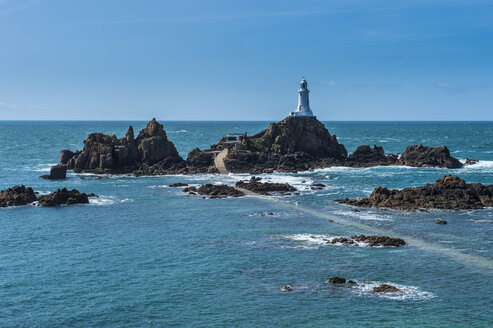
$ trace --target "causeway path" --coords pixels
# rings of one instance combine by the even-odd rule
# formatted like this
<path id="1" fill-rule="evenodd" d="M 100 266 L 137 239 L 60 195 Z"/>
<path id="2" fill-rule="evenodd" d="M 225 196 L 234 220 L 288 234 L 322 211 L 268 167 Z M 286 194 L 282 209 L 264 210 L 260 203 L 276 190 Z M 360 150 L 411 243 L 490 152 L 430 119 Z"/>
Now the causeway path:
<path id="1" fill-rule="evenodd" d="M 229 173 L 225 166 L 224 162 L 224 158 L 226 157 L 228 153 L 228 149 L 224 149 L 214 157 L 214 163 L 220 174 L 227 174 Z"/>

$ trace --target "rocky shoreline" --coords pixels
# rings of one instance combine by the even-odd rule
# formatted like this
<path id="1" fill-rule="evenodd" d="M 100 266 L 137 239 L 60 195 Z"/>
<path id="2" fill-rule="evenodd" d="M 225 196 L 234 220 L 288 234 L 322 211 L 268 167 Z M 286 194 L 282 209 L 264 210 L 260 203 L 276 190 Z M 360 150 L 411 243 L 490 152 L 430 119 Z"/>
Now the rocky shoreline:
<path id="1" fill-rule="evenodd" d="M 401 190 L 390 190 L 385 187 L 376 187 L 369 197 L 358 199 L 343 199 L 335 200 L 336 202 L 360 207 L 368 207 L 387 208 L 408 211 L 414 211 L 422 209 L 460 210 L 481 209 L 488 207 L 493 207 L 493 185 L 486 186 L 479 183 L 474 183 L 468 184 L 462 179 L 450 175 L 446 175 L 441 178 L 436 180 L 435 184 L 428 184 L 421 187 L 409 188 L 405 188 Z"/>
<path id="2" fill-rule="evenodd" d="M 279 122 L 270 124 L 268 128 L 252 136 L 242 135 L 233 144 L 224 137 L 216 144 L 211 145 L 208 150 L 193 149 L 185 159 L 180 157 L 172 141 L 168 139 L 162 124 L 153 119 L 135 136 L 131 125 L 123 138 L 97 133 L 90 134 L 84 142 L 83 150 L 74 151 L 62 150 L 60 154 L 60 164 L 46 178 L 64 178 L 66 170 L 72 170 L 77 173 L 85 172 L 104 174 L 133 174 L 137 176 L 149 175 L 219 173 L 214 162 L 215 156 L 220 152 L 228 150 L 224 160 L 224 165 L 228 172 L 253 174 L 277 172 L 295 172 L 335 166 L 363 167 L 397 165 L 404 165 L 416 167 L 434 167 L 459 168 L 464 165 L 452 156 L 446 146 L 430 147 L 419 145 L 411 145 L 401 154 L 385 154 L 381 146 L 360 145 L 349 157 L 345 145 L 338 143 L 336 135 L 331 135 L 325 126 L 315 117 L 296 117 L 290 116 Z M 468 164 L 475 163 L 471 159 Z"/>

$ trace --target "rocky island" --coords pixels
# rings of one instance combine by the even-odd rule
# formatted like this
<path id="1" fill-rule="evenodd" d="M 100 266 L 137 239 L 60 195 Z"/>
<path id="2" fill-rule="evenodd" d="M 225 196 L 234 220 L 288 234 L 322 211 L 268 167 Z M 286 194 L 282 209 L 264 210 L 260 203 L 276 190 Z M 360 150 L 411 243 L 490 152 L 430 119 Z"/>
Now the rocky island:
<path id="1" fill-rule="evenodd" d="M 482 209 L 486 207 L 493 207 L 493 185 L 486 186 L 479 183 L 474 183 L 468 184 L 462 179 L 449 175 L 445 175 L 433 184 L 428 184 L 421 187 L 409 188 L 405 188 L 401 190 L 391 189 L 384 187 L 376 187 L 369 197 L 360 199 L 340 199 L 335 201 L 339 203 L 362 207 L 371 207 L 388 208 L 407 211 L 415 211 L 421 209 L 442 209 L 455 210 Z"/>
<path id="2" fill-rule="evenodd" d="M 38 198 L 32 188 L 23 186 L 16 186 L 0 191 L 0 207 L 19 206 L 27 205 L 38 201 L 38 205 L 41 206 L 50 207 L 62 205 L 83 204 L 89 203 L 89 197 L 99 197 L 96 195 L 91 193 L 91 194 L 82 193 L 75 189 L 69 190 L 65 188 L 59 189 L 56 191 L 47 195 L 42 196 Z"/>

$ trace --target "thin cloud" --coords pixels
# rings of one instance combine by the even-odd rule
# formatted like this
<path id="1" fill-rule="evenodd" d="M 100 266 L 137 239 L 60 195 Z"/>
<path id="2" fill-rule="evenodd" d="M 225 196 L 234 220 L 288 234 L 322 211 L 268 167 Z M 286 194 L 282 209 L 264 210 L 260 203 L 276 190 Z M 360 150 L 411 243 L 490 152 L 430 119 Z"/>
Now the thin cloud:
<path id="1" fill-rule="evenodd" d="M 329 81 L 327 82 L 322 82 L 319 84 L 326 86 L 332 87 L 336 87 L 340 85 L 339 83 L 333 81 Z"/>
<path id="2" fill-rule="evenodd" d="M 448 92 L 461 93 L 465 93 L 471 90 L 476 89 L 483 89 L 489 86 L 485 83 L 479 82 L 457 83 L 443 82 L 439 82 L 435 84 L 432 86 L 448 91 Z"/>

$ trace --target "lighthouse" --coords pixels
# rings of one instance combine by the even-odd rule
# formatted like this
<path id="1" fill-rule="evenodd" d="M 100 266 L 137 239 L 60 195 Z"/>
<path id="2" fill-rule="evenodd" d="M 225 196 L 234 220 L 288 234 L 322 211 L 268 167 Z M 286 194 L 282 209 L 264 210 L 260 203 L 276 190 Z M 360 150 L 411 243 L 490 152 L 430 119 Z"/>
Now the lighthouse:
<path id="1" fill-rule="evenodd" d="M 290 116 L 303 116 L 301 117 L 313 116 L 313 113 L 310 108 L 309 103 L 309 91 L 307 87 L 307 81 L 303 78 L 301 82 L 300 83 L 300 88 L 298 91 L 299 96 L 298 99 L 298 106 L 296 111 L 290 113 Z"/>

